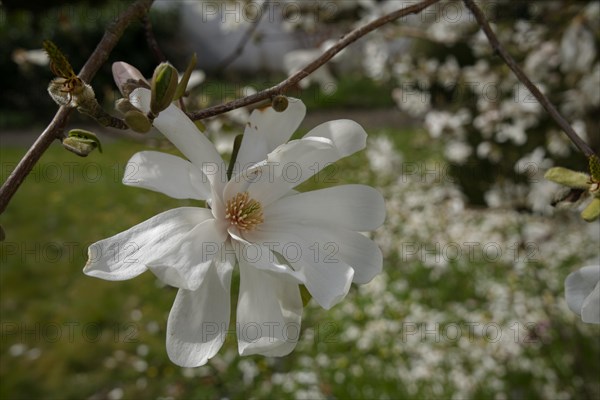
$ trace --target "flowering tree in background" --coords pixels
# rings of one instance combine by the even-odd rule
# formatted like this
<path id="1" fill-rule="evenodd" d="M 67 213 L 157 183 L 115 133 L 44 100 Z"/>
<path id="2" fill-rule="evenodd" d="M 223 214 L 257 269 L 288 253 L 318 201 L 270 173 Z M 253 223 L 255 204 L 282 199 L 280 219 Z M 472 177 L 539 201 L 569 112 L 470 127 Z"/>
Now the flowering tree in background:
<path id="1" fill-rule="evenodd" d="M 55 139 L 82 158 L 102 148 L 97 134 L 79 128 L 64 132 L 69 116 L 77 110 L 105 127 L 144 134 L 156 127 L 186 158 L 152 151 L 137 152 L 128 162 L 122 183 L 163 193 L 172 198 L 197 200 L 201 206 L 172 208 L 90 247 L 84 273 L 107 280 L 128 280 L 150 269 L 161 283 L 178 289 L 166 329 L 167 355 L 181 367 L 200 367 L 217 356 L 234 321 L 239 354 L 282 357 L 303 346 L 300 336 L 302 312 L 311 298 L 327 311 L 347 296 L 352 282 L 363 285 L 357 292 L 367 300 L 366 312 L 390 323 L 377 325 L 377 319 L 360 329 L 347 317 L 365 312 L 351 302 L 331 310 L 342 314 L 344 340 L 367 352 L 373 370 L 408 384 L 402 393 L 415 396 L 502 394 L 502 360 L 513 370 L 528 369 L 512 359 L 526 355 L 517 324 L 514 343 L 499 342 L 493 360 L 477 370 L 479 351 L 444 347 L 400 349 L 393 343 L 398 334 L 407 335 L 411 328 L 394 320 L 440 320 L 434 311 L 417 307 L 419 299 L 399 280 L 387 290 L 386 262 L 421 263 L 406 269 L 408 275 L 430 270 L 427 291 L 436 291 L 434 283 L 454 272 L 468 280 L 470 265 L 490 261 L 489 248 L 476 249 L 477 238 L 485 237 L 506 251 L 492 260 L 511 267 L 511 280 L 523 275 L 528 267 L 552 294 L 565 289 L 567 307 L 586 323 L 600 324 L 597 223 L 600 215 L 600 140 L 597 114 L 600 109 L 600 4 L 565 1 L 514 3 L 507 1 L 379 1 L 287 2 L 283 16 L 285 30 L 319 38 L 311 49 L 292 50 L 283 61 L 289 77 L 263 90 L 247 90 L 231 101 L 199 108 L 191 87 L 202 84 L 204 73 L 195 69 L 196 54 L 180 74 L 165 58 L 147 19 L 153 0 L 137 0 L 127 7 L 111 25 L 79 73 L 75 73 L 68 57 L 51 41 L 43 42 L 54 77 L 47 91 L 61 108 L 0 188 L 0 210 L 4 211 L 26 176 Z M 323 123 L 296 140 L 291 138 L 306 114 L 305 104 L 288 94 L 316 82 L 324 97 L 335 93 L 344 74 L 360 74 L 387 88 L 396 106 L 423 125 L 420 146 L 438 145 L 448 171 L 447 179 L 433 181 L 402 173 L 402 156 L 385 135 L 368 139 L 364 128 L 347 118 Z M 113 77 L 122 96 L 115 104 L 116 112 L 105 110 L 96 97 L 92 80 L 130 23 L 144 20 L 148 47 L 160 62 L 150 80 L 126 62 L 113 63 Z M 474 310 L 469 300 L 447 299 L 453 319 L 514 322 L 514 315 L 506 313 L 508 298 L 524 296 L 517 289 L 511 293 L 492 276 L 473 289 L 473 298 L 484 298 L 494 305 L 488 311 Z M 370 173 L 360 177 L 382 187 L 380 191 L 360 183 L 302 192 L 298 186 L 331 165 L 365 148 Z M 210 1 L 211 11 L 243 10 L 243 22 L 223 25 L 223 29 L 245 31 L 242 40 L 220 67 L 227 69 L 254 36 L 260 40 L 260 25 L 273 9 L 274 1 Z M 543 298 L 515 309 L 522 318 L 552 322 L 566 319 Z M 242 123 L 244 131 L 228 144 L 229 161 L 219 155 L 219 129 L 226 120 Z M 448 362 L 456 368 L 440 386 L 428 386 L 430 372 Z M 561 390 L 547 373 L 537 395 L 550 397 Z M 590 226 L 555 212 L 554 206 L 576 209 Z M 571 272 L 590 260 L 592 264 L 570 274 L 564 284 L 556 272 L 573 261 Z M 310 381 L 304 397 L 320 397 L 328 393 Z M 599 392 L 597 381 L 574 388 L 592 395 Z M 545 223 L 553 218 L 566 221 L 560 234 Z M 536 325 L 526 335 L 551 336 Z M 429 258 L 420 243 L 437 244 Z M 392 396 L 400 389 L 390 386 L 377 395 Z M 476 328 L 480 339 L 488 336 L 487 325 Z M 469 257 L 459 257 L 464 248 L 455 243 L 467 243 Z M 531 267 L 532 253 L 545 268 Z M 259 326 L 258 335 L 248 335 L 248 326 Z M 235 319 L 231 317 L 232 298 L 237 298 Z M 475 383 L 483 379 L 491 382 L 489 390 Z M 378 364 L 378 359 L 393 364 L 391 371 Z M 420 367 L 411 368 L 411 359 L 424 360 Z M 563 339 L 566 327 L 560 327 L 556 336 Z M 232 285 L 232 276 L 239 276 L 239 286 Z M 335 373 L 331 379 L 345 381 Z"/>

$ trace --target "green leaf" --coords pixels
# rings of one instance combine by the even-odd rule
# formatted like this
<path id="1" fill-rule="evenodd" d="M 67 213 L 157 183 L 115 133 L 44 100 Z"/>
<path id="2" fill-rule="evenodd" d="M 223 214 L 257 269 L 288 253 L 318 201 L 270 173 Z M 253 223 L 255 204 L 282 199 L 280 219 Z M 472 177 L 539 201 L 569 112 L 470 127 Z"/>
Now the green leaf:
<path id="1" fill-rule="evenodd" d="M 194 53 L 188 64 L 183 76 L 176 89 L 175 94 L 173 99 L 176 100 L 182 97 L 185 93 L 191 75 L 195 67 L 197 62 L 197 58 L 196 53 Z"/>
<path id="2" fill-rule="evenodd" d="M 305 285 L 299 285 L 300 291 L 301 296 L 304 308 L 308 304 L 312 297 Z"/>
<path id="3" fill-rule="evenodd" d="M 79 139 L 79 142 L 84 143 L 94 143 L 95 147 L 98 147 L 99 152 L 102 153 L 102 149 L 101 144 L 99 140 L 95 134 L 89 131 L 81 129 L 74 129 L 68 132 L 68 138 L 75 138 Z"/>
<path id="4" fill-rule="evenodd" d="M 68 60 L 56 45 L 52 41 L 48 40 L 43 40 L 43 47 L 47 54 L 50 59 L 50 67 L 52 71 L 56 76 L 64 78 L 72 78 L 77 77 L 73 70 Z"/>
<path id="5" fill-rule="evenodd" d="M 233 172 L 233 168 L 234 168 L 238 153 L 242 142 L 243 136 L 242 134 L 238 134 L 235 138 L 234 141 L 234 145 L 233 147 L 231 159 L 227 170 L 227 179 L 230 180 Z"/>

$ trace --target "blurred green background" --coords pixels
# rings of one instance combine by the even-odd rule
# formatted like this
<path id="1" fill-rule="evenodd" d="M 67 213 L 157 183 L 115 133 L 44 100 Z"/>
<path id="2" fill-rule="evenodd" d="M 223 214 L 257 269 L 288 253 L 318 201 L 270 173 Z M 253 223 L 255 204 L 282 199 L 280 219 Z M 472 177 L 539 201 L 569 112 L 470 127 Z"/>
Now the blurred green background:
<path id="1" fill-rule="evenodd" d="M 332 96 L 316 95 L 316 86 L 298 94 L 308 106 L 308 118 L 317 113 L 319 119 L 361 118 L 369 134 L 369 149 L 342 161 L 301 187 L 303 191 L 339 183 L 363 183 L 377 187 L 385 195 L 389 214 L 385 225 L 373 235 L 384 251 L 384 272 L 371 283 L 360 288 L 353 286 L 346 300 L 327 312 L 311 302 L 305 309 L 300 342 L 292 355 L 283 358 L 239 357 L 233 328 L 223 349 L 205 366 L 195 369 L 181 368 L 168 361 L 165 348 L 166 319 L 177 290 L 162 286 L 150 272 L 126 282 L 107 282 L 82 275 L 89 244 L 117 233 L 173 207 L 197 205 L 192 201 L 172 200 L 158 193 L 123 186 L 121 181 L 127 160 L 137 151 L 153 149 L 178 154 L 167 141 L 155 135 L 136 139 L 101 134 L 104 151 L 80 159 L 56 143 L 47 151 L 0 218 L 7 239 L 0 244 L 0 399 L 162 399 L 281 398 L 302 399 L 385 398 L 594 399 L 600 397 L 600 327 L 583 324 L 564 304 L 562 283 L 567 274 L 599 254 L 590 227 L 568 212 L 549 216 L 457 206 L 461 197 L 452 187 L 440 148 L 420 129 L 394 115 L 388 89 L 358 77 L 345 77 Z M 84 2 L 59 5 L 43 17 L 3 2 L 12 12 L 3 11 L 0 38 L 4 44 L 0 50 L 1 81 L 0 128 L 42 127 L 56 109 L 44 92 L 51 75 L 43 66 L 20 72 L 10 58 L 14 48 L 38 48 L 42 38 L 51 38 L 64 50 L 77 70 L 101 34 L 105 24 L 124 3 L 106 2 L 97 9 Z M 496 243 L 509 257 L 445 257 L 443 266 L 411 251 L 416 243 L 429 257 L 455 237 L 476 238 L 482 243 Z M 111 60 L 127 60 L 149 75 L 155 63 L 143 45 L 143 31 L 134 24 L 111 56 Z M 7 140 L 0 132 L 0 181 L 4 181 L 22 156 L 31 137 Z M 175 16 L 151 14 L 158 38 L 175 39 Z M 93 82 L 100 98 L 112 99 L 114 90 L 108 62 Z M 91 22 L 71 17 L 92 10 L 100 10 Z M 208 82 L 232 92 L 223 85 L 240 86 L 222 77 Z M 29 74 L 26 82 L 9 78 L 17 74 Z M 90 121 L 76 116 L 74 126 Z M 319 122 L 314 120 L 300 129 L 305 131 Z"/>

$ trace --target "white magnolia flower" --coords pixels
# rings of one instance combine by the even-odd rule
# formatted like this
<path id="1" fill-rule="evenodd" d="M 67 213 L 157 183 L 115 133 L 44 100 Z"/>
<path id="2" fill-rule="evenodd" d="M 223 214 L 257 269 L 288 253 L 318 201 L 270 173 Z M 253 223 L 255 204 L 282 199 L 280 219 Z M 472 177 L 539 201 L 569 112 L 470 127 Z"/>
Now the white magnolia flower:
<path id="1" fill-rule="evenodd" d="M 590 323 L 600 324 L 600 265 L 590 265 L 582 268 L 568 275 L 565 281 L 565 297 L 569 308 L 575 313 L 581 316 L 583 322 Z"/>
<path id="2" fill-rule="evenodd" d="M 213 145 L 180 109 L 172 105 L 154 119 L 154 124 L 188 159 L 153 151 L 138 152 L 129 161 L 123 182 L 127 185 L 158 191 L 177 199 L 205 200 L 209 208 L 185 207 L 169 210 L 114 236 L 91 245 L 84 274 L 108 280 L 126 280 L 150 270 L 163 282 L 179 289 L 167 323 L 167 351 L 172 361 L 186 367 L 201 366 L 216 354 L 224 341 L 230 322 L 230 290 L 232 271 L 237 260 L 240 276 L 237 322 L 238 349 L 241 355 L 258 354 L 283 357 L 292 351 L 298 340 L 303 305 L 299 285 L 304 285 L 319 304 L 327 310 L 344 298 L 352 282 L 360 284 L 368 282 L 382 270 L 382 255 L 376 244 L 359 232 L 374 230 L 385 220 L 384 199 L 374 188 L 361 185 L 344 185 L 303 193 L 295 192 L 293 188 L 311 177 L 325 166 L 365 148 L 366 134 L 362 127 L 350 120 L 337 120 L 324 123 L 313 129 L 301 139 L 287 142 L 304 117 L 306 108 L 301 101 L 289 98 L 289 107 L 279 114 L 271 108 L 254 111 L 246 127 L 232 178 L 228 181 L 224 163 Z M 145 112 L 149 110 L 150 92 L 140 87 L 131 94 L 130 102 Z"/>

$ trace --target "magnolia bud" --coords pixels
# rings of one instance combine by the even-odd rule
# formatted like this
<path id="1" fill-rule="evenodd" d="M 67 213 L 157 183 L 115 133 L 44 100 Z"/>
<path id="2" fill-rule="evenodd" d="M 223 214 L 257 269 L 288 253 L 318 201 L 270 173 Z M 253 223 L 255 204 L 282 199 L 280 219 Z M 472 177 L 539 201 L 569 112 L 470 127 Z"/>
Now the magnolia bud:
<path id="1" fill-rule="evenodd" d="M 545 173 L 544 178 L 554 182 L 571 188 L 586 189 L 589 187 L 589 182 L 590 178 L 587 174 L 580 172 L 573 171 L 566 168 L 560 167 L 552 167 Z"/>
<path id="2" fill-rule="evenodd" d="M 127 96 L 137 87 L 149 87 L 148 83 L 142 74 L 138 69 L 127 63 L 123 62 L 115 62 L 112 66 L 113 77 L 118 88 L 123 96 Z"/>
<path id="3" fill-rule="evenodd" d="M 152 124 L 146 115 L 144 115 L 141 111 L 137 110 L 131 110 L 126 112 L 124 116 L 125 123 L 133 130 L 139 133 L 144 133 L 148 132 L 151 128 Z"/>
<path id="4" fill-rule="evenodd" d="M 280 112 L 282 112 L 286 110 L 288 106 L 288 100 L 285 96 L 281 95 L 276 95 L 272 100 L 272 107 L 275 111 Z"/>
<path id="5" fill-rule="evenodd" d="M 116 110 L 120 112 L 121 114 L 125 115 L 127 112 L 132 111 L 136 111 L 140 112 L 141 111 L 134 106 L 133 106 L 129 100 L 124 98 L 123 98 L 116 100 L 115 105 Z"/>
<path id="6" fill-rule="evenodd" d="M 151 99 L 151 103 L 150 107 L 152 114 L 157 115 L 169 106 L 173 100 L 177 86 L 178 73 L 174 67 L 167 63 L 161 63 L 155 70 L 152 80 Z"/>
<path id="7" fill-rule="evenodd" d="M 59 77 L 52 80 L 48 87 L 48 92 L 52 98 L 59 106 L 78 107 L 90 101 L 95 100 L 95 95 L 91 86 L 77 78 L 69 79 Z"/>
<path id="8" fill-rule="evenodd" d="M 594 198 L 593 198 L 590 204 L 581 212 L 581 216 L 584 220 L 588 222 L 592 222 L 599 218 L 600 216 L 600 198 L 596 197 Z"/>
<path id="9" fill-rule="evenodd" d="M 87 131 L 79 129 L 75 129 L 70 131 L 67 138 L 63 139 L 62 143 L 65 148 L 70 151 L 80 156 L 85 157 L 90 153 L 96 148 L 102 153 L 101 145 L 99 140 L 94 133 Z"/>

